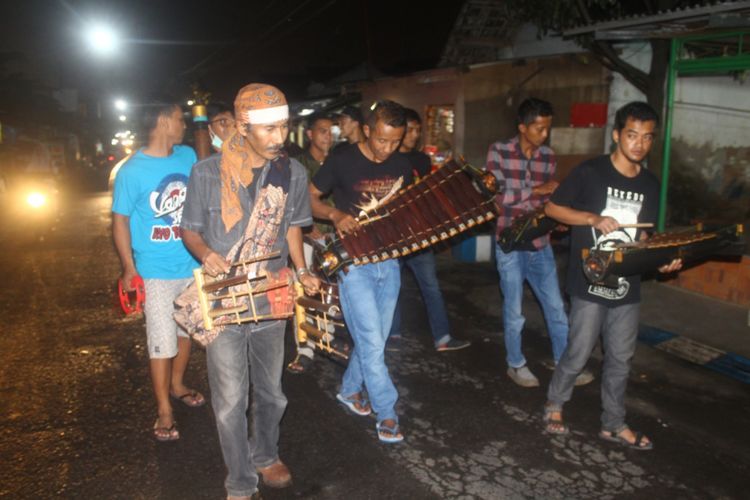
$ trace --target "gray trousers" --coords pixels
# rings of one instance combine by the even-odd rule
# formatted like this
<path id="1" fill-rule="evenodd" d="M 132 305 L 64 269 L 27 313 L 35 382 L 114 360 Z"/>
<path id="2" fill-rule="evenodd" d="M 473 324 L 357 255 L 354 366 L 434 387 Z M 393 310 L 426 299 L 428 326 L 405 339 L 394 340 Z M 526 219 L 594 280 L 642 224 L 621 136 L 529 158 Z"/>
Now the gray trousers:
<path id="1" fill-rule="evenodd" d="M 229 496 L 251 496 L 257 489 L 258 479 L 256 468 L 269 466 L 278 459 L 279 425 L 288 402 L 282 391 L 281 376 L 283 367 L 285 322 L 277 321 L 272 323 L 236 325 L 228 326 L 207 348 L 207 364 L 212 406 L 215 416 L 223 458 L 228 471 L 225 486 Z M 253 432 L 250 438 L 248 422 L 249 392 L 252 381 L 252 412 Z"/>
<path id="2" fill-rule="evenodd" d="M 618 432 L 625 428 L 625 396 L 631 361 L 635 351 L 638 329 L 640 304 L 628 304 L 612 307 L 605 306 L 576 297 L 571 297 L 570 330 L 567 347 L 555 369 L 547 394 L 549 409 L 562 411 L 563 404 L 570 400 L 577 376 L 584 369 L 601 333 L 604 358 L 601 380 L 601 395 L 603 412 L 601 418 L 602 430 Z"/>

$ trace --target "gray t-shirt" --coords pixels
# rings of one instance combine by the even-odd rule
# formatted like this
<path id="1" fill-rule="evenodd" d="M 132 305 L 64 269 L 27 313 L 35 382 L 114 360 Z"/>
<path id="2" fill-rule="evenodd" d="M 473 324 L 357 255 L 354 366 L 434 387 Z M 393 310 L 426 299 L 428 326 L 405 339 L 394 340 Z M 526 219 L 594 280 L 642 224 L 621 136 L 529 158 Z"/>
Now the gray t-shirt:
<path id="1" fill-rule="evenodd" d="M 182 217 L 181 228 L 199 233 L 210 248 L 219 254 L 225 256 L 235 243 L 240 240 L 248 223 L 254 202 L 270 168 L 270 162 L 255 170 L 253 182 L 245 189 L 240 189 L 239 194 L 243 212 L 243 219 L 227 233 L 221 215 L 221 197 L 220 154 L 216 154 L 195 164 L 190 175 Z M 285 234 L 290 226 L 307 226 L 312 224 L 312 218 L 306 170 L 297 160 L 290 159 L 291 177 L 284 215 L 273 251 L 281 251 L 280 258 L 271 260 L 268 266 L 268 271 L 275 271 L 286 265 L 288 256 L 288 247 Z"/>

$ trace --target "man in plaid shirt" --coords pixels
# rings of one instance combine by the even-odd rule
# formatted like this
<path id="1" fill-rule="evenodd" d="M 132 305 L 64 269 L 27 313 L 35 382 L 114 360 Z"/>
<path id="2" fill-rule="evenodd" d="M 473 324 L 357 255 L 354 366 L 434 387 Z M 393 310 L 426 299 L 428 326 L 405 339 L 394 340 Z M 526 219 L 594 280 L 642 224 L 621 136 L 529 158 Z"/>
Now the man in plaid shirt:
<path id="1" fill-rule="evenodd" d="M 549 235 L 544 235 L 532 241 L 530 245 L 505 253 L 496 242 L 496 263 L 504 302 L 503 308 L 504 337 L 509 378 L 522 387 L 539 387 L 539 380 L 529 369 L 521 349 L 521 335 L 525 321 L 522 311 L 523 285 L 527 281 L 541 304 L 552 345 L 553 357 L 556 365 L 565 349 L 568 335 L 568 322 L 560 292 L 554 256 L 549 243 Z M 514 218 L 531 212 L 542 206 L 559 184 L 554 179 L 556 162 L 553 150 L 544 144 L 549 135 L 553 113 L 551 104 L 540 99 L 530 98 L 523 101 L 519 107 L 517 117 L 519 135 L 506 142 L 496 142 L 489 147 L 486 167 L 506 187 L 496 198 L 502 211 L 497 220 L 497 236 L 504 229 L 510 226 Z M 576 381 L 577 386 L 593 381 L 591 373 L 584 370 Z"/>

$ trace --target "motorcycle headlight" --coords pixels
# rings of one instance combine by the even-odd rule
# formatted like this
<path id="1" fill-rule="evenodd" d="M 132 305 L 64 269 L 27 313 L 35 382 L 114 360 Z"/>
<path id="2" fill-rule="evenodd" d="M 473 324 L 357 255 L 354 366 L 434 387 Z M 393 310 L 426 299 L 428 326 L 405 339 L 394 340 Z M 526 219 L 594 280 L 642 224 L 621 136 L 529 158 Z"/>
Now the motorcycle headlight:
<path id="1" fill-rule="evenodd" d="M 39 208 L 45 205 L 47 201 L 46 195 L 40 192 L 35 191 L 28 194 L 26 198 L 26 202 L 33 208 Z"/>

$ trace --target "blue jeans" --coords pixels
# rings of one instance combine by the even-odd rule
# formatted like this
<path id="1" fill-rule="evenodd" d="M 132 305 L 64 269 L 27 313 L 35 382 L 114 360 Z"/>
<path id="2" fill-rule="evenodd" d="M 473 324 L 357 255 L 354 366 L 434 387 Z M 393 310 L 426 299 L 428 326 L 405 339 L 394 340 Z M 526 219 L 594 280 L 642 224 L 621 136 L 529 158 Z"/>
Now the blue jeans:
<path id="1" fill-rule="evenodd" d="M 215 416 L 223 458 L 229 474 L 224 483 L 229 496 L 251 496 L 257 489 L 258 480 L 256 468 L 270 465 L 278 460 L 279 425 L 288 401 L 282 391 L 281 376 L 283 367 L 285 322 L 276 321 L 272 323 L 229 325 L 207 348 L 207 364 L 212 406 Z M 252 382 L 252 416 L 253 428 L 252 439 L 248 435 L 248 411 L 250 382 Z"/>
<path id="2" fill-rule="evenodd" d="M 636 348 L 640 304 L 628 304 L 610 307 L 576 297 L 572 297 L 570 315 L 571 327 L 568 347 L 555 369 L 548 391 L 548 408 L 561 411 L 564 403 L 570 400 L 577 376 L 583 369 L 591 354 L 601 333 L 604 358 L 602 371 L 601 394 L 603 412 L 601 418 L 602 430 L 620 433 L 625 427 L 625 394 L 630 368 L 630 364 Z"/>
<path id="3" fill-rule="evenodd" d="M 410 268 L 420 289 L 427 312 L 429 322 L 435 346 L 448 342 L 451 338 L 449 331 L 449 323 L 444 302 L 437 278 L 435 256 L 432 250 L 428 249 L 416 254 L 405 257 L 400 260 L 402 265 Z M 400 301 L 397 301 L 394 317 L 389 336 L 400 336 L 401 311 Z"/>
<path id="4" fill-rule="evenodd" d="M 366 389 L 379 422 L 388 419 L 397 420 L 395 406 L 398 396 L 396 389 L 390 378 L 384 357 L 385 346 L 400 288 L 400 278 L 399 265 L 396 260 L 388 260 L 383 262 L 358 266 L 350 266 L 347 274 L 340 274 L 340 300 L 348 328 L 354 343 L 347 368 L 344 374 L 340 393 L 347 397 Z"/>
<path id="5" fill-rule="evenodd" d="M 524 280 L 528 282 L 541 305 L 552 346 L 553 356 L 556 364 L 561 357 L 566 347 L 568 332 L 568 321 L 566 316 L 558 282 L 556 266 L 552 248 L 548 245 L 538 251 L 513 251 L 505 254 L 496 243 L 495 247 L 497 268 L 500 278 L 500 286 L 504 300 L 503 306 L 504 339 L 506 350 L 506 361 L 510 367 L 519 368 L 526 364 L 526 360 L 521 350 L 521 335 L 525 320 L 522 311 L 523 288 Z"/>

